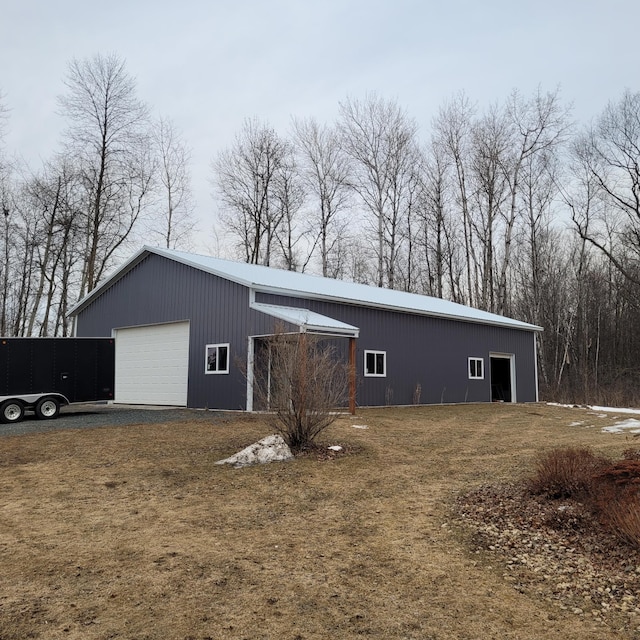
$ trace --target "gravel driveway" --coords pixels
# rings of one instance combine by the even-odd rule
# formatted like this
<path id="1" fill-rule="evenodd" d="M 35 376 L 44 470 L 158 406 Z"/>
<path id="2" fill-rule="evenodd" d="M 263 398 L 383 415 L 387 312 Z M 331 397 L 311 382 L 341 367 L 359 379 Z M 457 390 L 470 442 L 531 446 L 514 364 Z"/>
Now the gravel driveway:
<path id="1" fill-rule="evenodd" d="M 39 420 L 31 413 L 27 413 L 23 421 L 15 424 L 0 424 L 0 436 L 17 435 L 53 431 L 63 429 L 79 429 L 109 426 L 125 426 L 129 425 L 179 421 L 194 421 L 213 422 L 218 420 L 222 414 L 220 412 L 171 407 L 135 407 L 127 405 L 89 404 L 79 404 L 62 407 L 58 418 L 53 420 Z"/>

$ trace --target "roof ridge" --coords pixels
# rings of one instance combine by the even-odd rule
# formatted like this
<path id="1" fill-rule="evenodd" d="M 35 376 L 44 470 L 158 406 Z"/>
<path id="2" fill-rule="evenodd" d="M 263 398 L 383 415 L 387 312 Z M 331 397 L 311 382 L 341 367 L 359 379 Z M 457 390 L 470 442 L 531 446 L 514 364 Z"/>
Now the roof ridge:
<path id="1" fill-rule="evenodd" d="M 293 297 L 372 307 L 393 311 L 425 315 L 447 319 L 536 331 L 542 331 L 541 327 L 451 301 L 427 295 L 380 287 L 318 275 L 285 270 L 265 265 L 258 265 L 234 261 L 223 258 L 145 245 L 74 306 L 69 312 L 70 316 L 76 315 L 103 291 L 151 254 L 160 256 L 226 279 L 260 292 Z"/>

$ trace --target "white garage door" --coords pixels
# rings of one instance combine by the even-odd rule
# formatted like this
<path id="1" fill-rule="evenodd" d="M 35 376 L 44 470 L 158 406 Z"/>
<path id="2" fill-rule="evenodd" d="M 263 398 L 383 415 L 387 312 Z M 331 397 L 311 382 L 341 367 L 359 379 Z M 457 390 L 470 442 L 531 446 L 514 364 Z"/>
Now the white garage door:
<path id="1" fill-rule="evenodd" d="M 115 403 L 187 406 L 189 339 L 189 322 L 174 323 L 136 327 L 116 330 L 115 335 Z"/>

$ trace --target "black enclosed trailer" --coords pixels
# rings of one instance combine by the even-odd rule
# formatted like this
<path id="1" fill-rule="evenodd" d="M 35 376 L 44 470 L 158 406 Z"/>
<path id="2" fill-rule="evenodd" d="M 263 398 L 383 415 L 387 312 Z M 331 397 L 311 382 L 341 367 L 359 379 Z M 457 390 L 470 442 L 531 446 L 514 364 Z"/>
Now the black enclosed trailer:
<path id="1" fill-rule="evenodd" d="M 111 338 L 0 338 L 0 422 L 7 423 L 18 422 L 23 418 L 26 410 L 33 410 L 38 418 L 48 419 L 57 417 L 61 405 L 78 402 L 114 400 L 115 354 L 115 341 Z"/>

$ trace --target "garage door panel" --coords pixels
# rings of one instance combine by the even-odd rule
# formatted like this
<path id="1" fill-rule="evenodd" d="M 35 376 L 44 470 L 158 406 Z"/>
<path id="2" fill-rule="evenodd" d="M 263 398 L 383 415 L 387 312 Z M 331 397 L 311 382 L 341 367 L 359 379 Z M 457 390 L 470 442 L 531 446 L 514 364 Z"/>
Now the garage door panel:
<path id="1" fill-rule="evenodd" d="M 115 402 L 120 403 L 169 405 L 183 406 L 187 405 L 189 340 L 189 322 L 174 323 L 118 329 L 116 333 L 116 369 Z"/>

